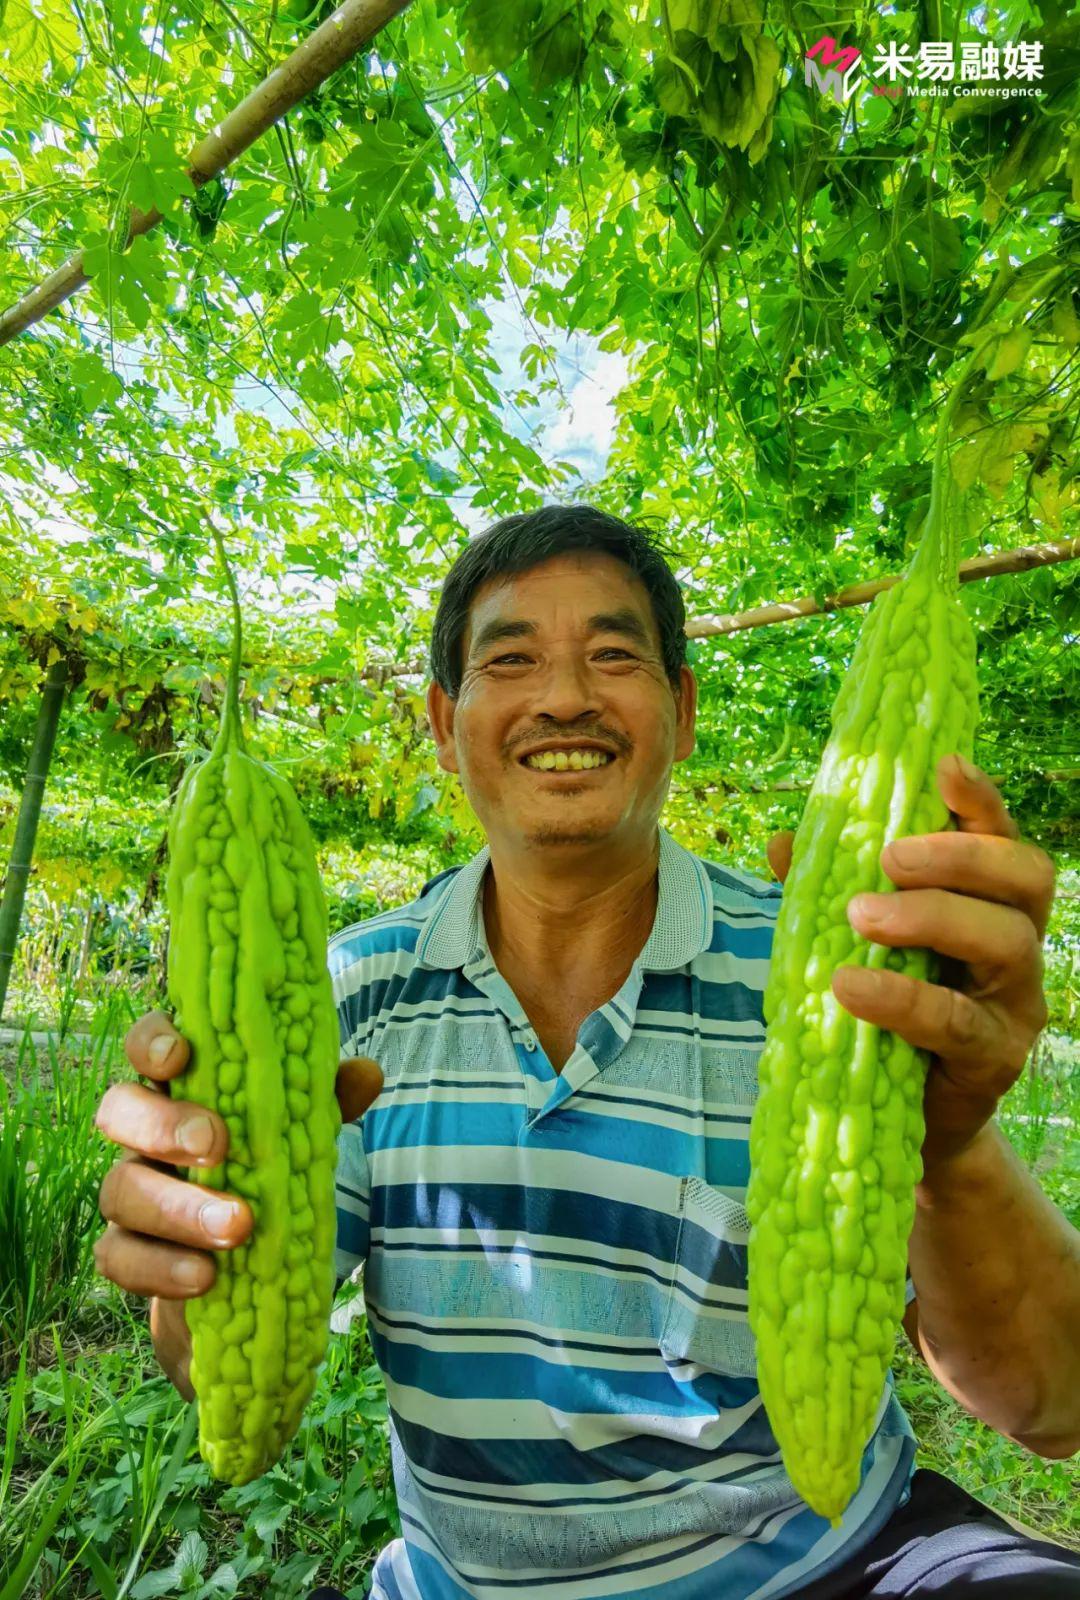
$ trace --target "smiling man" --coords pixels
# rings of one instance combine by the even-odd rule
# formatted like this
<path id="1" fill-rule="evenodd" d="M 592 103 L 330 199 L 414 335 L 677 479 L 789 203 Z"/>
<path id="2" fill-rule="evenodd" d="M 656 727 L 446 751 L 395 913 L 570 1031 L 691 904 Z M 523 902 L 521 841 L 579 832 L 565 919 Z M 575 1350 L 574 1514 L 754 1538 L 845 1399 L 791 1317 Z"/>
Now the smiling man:
<path id="1" fill-rule="evenodd" d="M 696 703 L 678 584 L 645 534 L 588 507 L 551 509 L 508 519 L 469 544 L 446 579 L 434 624 L 429 714 L 441 767 L 458 775 L 488 841 L 471 861 L 432 878 L 415 901 L 336 934 L 329 952 L 340 1025 L 336 1270 L 339 1284 L 362 1268 L 369 1331 L 386 1383 L 402 1534 L 377 1556 L 373 1600 L 779 1600 L 896 1600 L 962 1591 L 983 1600 L 1080 1597 L 1080 1556 L 1011 1527 L 938 1473 L 914 1470 L 915 1438 L 888 1379 L 853 1498 L 835 1530 L 793 1491 L 762 1404 L 747 1313 L 748 1135 L 765 1032 L 761 1010 L 782 886 L 695 857 L 658 825 L 674 764 L 692 753 Z M 847 1010 L 930 1051 L 922 1174 L 909 1250 L 906 1332 L 936 1378 L 972 1414 L 1039 1455 L 1059 1459 L 1080 1448 L 1080 1237 L 1019 1163 L 992 1118 L 1046 1020 L 1041 950 L 1055 879 L 1047 856 L 1022 840 L 991 782 L 946 756 L 936 776 L 956 829 L 885 847 L 881 862 L 899 892 L 851 901 L 848 916 L 875 942 L 935 948 L 956 973 L 949 986 L 880 971 L 866 992 L 838 970 L 832 989 Z M 221 1117 L 182 1099 L 189 1048 L 160 1011 L 138 1020 L 124 1041 L 131 1062 L 154 1086 L 112 1084 L 99 1107 L 98 1127 L 126 1151 L 102 1182 L 98 1270 L 132 1293 L 149 1295 L 153 1348 L 180 1393 L 192 1398 L 184 1301 L 211 1287 L 215 1251 L 245 1243 L 253 1222 L 242 1196 L 214 1196 L 171 1169 L 223 1161 L 228 1133 Z M 792 840 L 770 840 L 769 863 L 785 878 Z"/>
<path id="2" fill-rule="evenodd" d="M 485 578 L 463 617 L 460 607 L 471 578 L 466 557 L 448 583 L 436 625 L 428 709 L 441 767 L 456 772 L 488 839 L 489 867 L 482 880 L 483 929 L 491 958 L 523 1008 L 550 1067 L 558 1074 L 573 1054 L 580 1024 L 620 991 L 655 922 L 660 841 L 658 823 L 673 765 L 693 750 L 696 684 L 683 655 L 681 603 L 669 574 L 667 639 L 661 640 L 644 581 L 613 554 L 571 549 L 527 571 Z M 496 547 L 472 545 L 473 569 L 517 531 L 494 532 Z M 575 527 L 574 515 L 563 513 L 552 526 Z M 660 559 L 644 546 L 637 559 Z"/>
<path id="3" fill-rule="evenodd" d="M 488 843 L 467 865 L 428 882 L 416 902 L 344 931 L 331 942 L 343 1055 L 374 1059 L 383 1084 L 364 1115 L 342 1130 L 338 1190 L 338 1278 L 362 1266 L 370 1337 L 385 1376 L 403 1535 L 378 1558 L 372 1593 L 394 1600 L 827 1597 L 945 1593 L 944 1576 L 988 1597 L 1080 1594 L 1080 1558 L 1015 1531 L 937 1473 L 913 1473 L 914 1437 L 889 1381 L 863 1461 L 863 1483 L 835 1532 L 794 1494 L 758 1395 L 753 1342 L 746 1320 L 748 1134 L 763 1038 L 763 993 L 781 886 L 698 859 L 658 825 L 674 765 L 694 749 L 696 682 L 685 662 L 684 612 L 679 587 L 645 534 L 590 508 L 552 508 L 508 519 L 473 541 L 444 584 L 433 633 L 429 717 L 442 769 L 457 773 Z M 994 1201 L 1011 1208 L 1027 1249 L 1069 1253 L 1078 1238 L 1029 1181 L 1010 1168 L 981 1220 L 994 1216 Z M 935 1258 L 932 1232 L 918 1240 L 932 1298 L 952 1266 Z M 1061 1411 L 1073 1364 L 1056 1354 L 1052 1412 Z M 957 1250 L 957 1214 L 942 1208 L 938 1255 Z M 916 1340 L 918 1283 L 909 1282 L 907 1328 Z M 966 1353 L 937 1351 L 945 1374 Z M 999 1405 L 995 1426 L 1022 1418 Z"/>

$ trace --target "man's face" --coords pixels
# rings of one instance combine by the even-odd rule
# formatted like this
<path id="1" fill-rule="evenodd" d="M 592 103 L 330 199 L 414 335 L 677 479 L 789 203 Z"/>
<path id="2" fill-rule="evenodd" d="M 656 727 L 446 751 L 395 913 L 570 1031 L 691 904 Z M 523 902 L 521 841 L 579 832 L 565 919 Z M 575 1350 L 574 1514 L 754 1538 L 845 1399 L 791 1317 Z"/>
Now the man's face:
<path id="1" fill-rule="evenodd" d="M 646 588 L 628 568 L 611 556 L 585 552 L 557 556 L 523 574 L 492 580 L 475 594 L 463 643 L 463 679 L 456 703 L 435 683 L 428 690 L 427 706 L 442 768 L 459 774 L 466 795 L 489 840 L 509 848 L 650 842 L 669 786 L 672 764 L 693 750 L 696 683 L 688 667 L 681 668 L 681 694 L 677 699 L 663 669 L 658 633 Z M 584 770 L 535 770 L 524 758 L 539 747 L 604 751 L 607 763 Z"/>

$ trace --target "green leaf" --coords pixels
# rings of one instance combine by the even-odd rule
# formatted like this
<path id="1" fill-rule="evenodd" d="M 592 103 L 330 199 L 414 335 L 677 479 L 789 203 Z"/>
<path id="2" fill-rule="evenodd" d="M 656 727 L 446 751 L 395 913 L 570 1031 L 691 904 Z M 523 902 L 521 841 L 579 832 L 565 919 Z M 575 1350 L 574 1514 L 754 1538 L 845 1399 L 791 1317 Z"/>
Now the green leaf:
<path id="1" fill-rule="evenodd" d="M 276 321 L 278 332 L 288 333 L 298 330 L 307 330 L 313 322 L 317 323 L 322 315 L 322 301 L 320 296 L 312 290 L 300 290 L 292 295 L 278 315 Z"/>
<path id="2" fill-rule="evenodd" d="M 346 207 L 335 205 L 316 206 L 305 216 L 293 221 L 291 228 L 291 236 L 298 241 L 310 243 L 342 243 L 355 238 L 357 231 L 357 220 Z"/>
<path id="3" fill-rule="evenodd" d="M 465 61 L 472 71 L 484 72 L 490 69 L 506 70 L 512 67 L 525 53 L 533 28 L 539 20 L 541 12 L 540 0 L 519 0 L 513 5 L 506 5 L 503 0 L 468 0 L 460 9 L 460 26 L 465 39 Z"/>
<path id="4" fill-rule="evenodd" d="M 531 263 L 522 255 L 512 251 L 507 254 L 506 261 L 508 272 L 513 282 L 520 288 L 528 286 L 534 274 L 534 269 Z"/>
<path id="5" fill-rule="evenodd" d="M 84 352 L 73 360 L 71 368 L 71 380 L 80 391 L 88 410 L 94 412 L 100 405 L 116 401 L 123 392 L 123 385 L 117 374 L 108 368 L 100 356 L 92 352 Z"/>
<path id="6" fill-rule="evenodd" d="M 650 414 L 655 433 L 661 433 L 667 425 L 674 407 L 675 397 L 671 392 L 661 390 L 654 396 L 650 409 Z"/>

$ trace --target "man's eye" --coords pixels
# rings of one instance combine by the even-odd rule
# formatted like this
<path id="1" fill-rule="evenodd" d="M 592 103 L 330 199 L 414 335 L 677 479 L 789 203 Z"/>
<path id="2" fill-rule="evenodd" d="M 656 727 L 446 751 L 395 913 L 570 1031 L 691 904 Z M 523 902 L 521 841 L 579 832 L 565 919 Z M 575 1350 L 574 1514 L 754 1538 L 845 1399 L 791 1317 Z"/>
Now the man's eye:
<path id="1" fill-rule="evenodd" d="M 487 665 L 496 665 L 511 661 L 519 661 L 529 659 L 520 653 L 509 653 L 491 659 Z M 608 656 L 613 655 L 620 656 L 633 660 L 631 653 L 617 647 L 607 647 L 601 651 L 597 652 L 597 656 Z"/>

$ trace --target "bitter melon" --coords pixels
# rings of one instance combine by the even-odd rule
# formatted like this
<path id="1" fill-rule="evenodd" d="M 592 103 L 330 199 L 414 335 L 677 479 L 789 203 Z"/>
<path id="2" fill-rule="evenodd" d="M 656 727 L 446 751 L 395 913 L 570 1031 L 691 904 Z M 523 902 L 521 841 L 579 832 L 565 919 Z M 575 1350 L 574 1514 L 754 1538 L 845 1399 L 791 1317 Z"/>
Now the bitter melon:
<path id="1" fill-rule="evenodd" d="M 327 915 L 310 831 L 290 784 L 246 750 L 239 707 L 240 613 L 236 589 L 226 564 L 234 621 L 233 651 L 220 728 L 208 756 L 185 773 L 170 820 L 166 891 L 170 923 L 168 990 L 176 1027 L 191 1046 L 191 1065 L 174 1091 L 221 1114 L 230 1133 L 226 1161 L 212 1168 L 189 1169 L 186 1176 L 210 1189 L 234 1192 L 248 1200 L 255 1222 L 247 1244 L 215 1253 L 216 1281 L 208 1293 L 185 1303 L 192 1346 L 190 1378 L 199 1402 L 199 1449 L 216 1479 L 238 1486 L 268 1471 L 297 1430 L 327 1344 L 333 1289 L 335 1144 L 341 1121 L 334 1088 L 338 1059 L 338 1029 L 327 961 Z"/>
<path id="2" fill-rule="evenodd" d="M 876 945 L 855 933 L 846 910 L 856 892 L 895 890 L 878 859 L 888 841 L 951 826 L 935 773 L 940 758 L 955 751 L 971 759 L 977 715 L 976 647 L 973 629 L 959 597 L 957 531 L 946 509 L 945 440 L 963 380 L 955 388 L 938 429 L 928 514 L 907 576 L 875 599 L 833 708 L 831 732 L 795 838 L 778 918 L 764 1002 L 766 1033 L 750 1135 L 749 1313 L 763 1402 L 793 1486 L 813 1509 L 836 1525 L 860 1482 L 862 1456 L 875 1424 L 904 1303 L 907 1251 L 925 1131 L 923 1097 L 928 1054 L 847 1012 L 832 993 L 831 978 L 841 964 L 883 968 L 933 982 L 939 974 L 932 952 Z"/>

